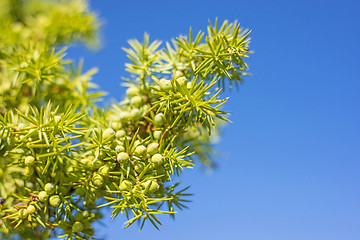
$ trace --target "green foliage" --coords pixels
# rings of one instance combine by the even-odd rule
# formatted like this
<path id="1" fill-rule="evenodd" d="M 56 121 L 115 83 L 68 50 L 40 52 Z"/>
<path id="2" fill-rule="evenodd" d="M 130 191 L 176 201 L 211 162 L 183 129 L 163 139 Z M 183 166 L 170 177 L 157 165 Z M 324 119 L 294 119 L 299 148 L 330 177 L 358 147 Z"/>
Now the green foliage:
<path id="1" fill-rule="evenodd" d="M 222 97 L 226 79 L 230 87 L 241 82 L 248 68 L 243 59 L 248 56 L 249 31 L 241 29 L 238 23 L 209 24 L 207 36 L 200 32 L 194 38 L 191 28 L 188 37 L 181 36 L 170 42 L 151 41 L 146 33 L 142 43 L 136 40 L 129 40 L 130 48 L 124 49 L 131 62 L 125 65 L 132 78 L 126 79 L 128 88 L 124 100 L 106 109 L 101 109 L 94 104 L 104 95 L 90 80 L 96 69 L 83 73 L 81 65 L 65 59 L 65 45 L 77 42 L 85 42 L 92 46 L 97 42 L 98 18 L 87 9 L 86 1 L 76 0 L 59 1 L 31 0 L 0 0 L 0 186 L 0 196 L 5 199 L 0 204 L 0 237 L 9 238 L 18 236 L 22 239 L 46 239 L 56 235 L 68 239 L 89 239 L 95 234 L 92 224 L 102 218 L 99 207 L 111 206 L 113 219 L 120 214 L 127 219 L 125 227 L 139 221 L 141 229 L 147 221 L 158 228 L 161 224 L 157 218 L 158 214 L 169 214 L 173 216 L 177 209 L 184 209 L 189 194 L 184 192 L 189 188 L 177 189 L 180 183 L 173 180 L 180 177 L 183 170 L 193 168 L 196 159 L 211 167 L 212 140 L 228 113 L 220 109 L 227 99 Z"/>

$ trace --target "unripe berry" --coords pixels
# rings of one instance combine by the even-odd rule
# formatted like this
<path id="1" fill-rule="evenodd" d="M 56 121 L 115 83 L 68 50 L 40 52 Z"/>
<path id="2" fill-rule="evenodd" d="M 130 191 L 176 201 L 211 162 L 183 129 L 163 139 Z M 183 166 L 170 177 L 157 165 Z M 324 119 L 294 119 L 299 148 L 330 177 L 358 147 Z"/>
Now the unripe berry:
<path id="1" fill-rule="evenodd" d="M 130 114 L 132 119 L 137 120 L 141 118 L 141 111 L 137 108 L 135 108 L 131 110 Z"/>
<path id="2" fill-rule="evenodd" d="M 174 75 L 174 78 L 177 79 L 184 76 L 183 72 L 178 70 L 177 70 Z"/>
<path id="3" fill-rule="evenodd" d="M 139 144 L 140 146 L 140 141 L 138 140 L 137 139 L 134 143 L 134 145 L 136 148 Z"/>
<path id="4" fill-rule="evenodd" d="M 46 201 L 48 197 L 48 193 L 44 191 L 40 191 L 38 195 L 38 199 L 42 202 L 45 202 Z"/>
<path id="5" fill-rule="evenodd" d="M 159 144 L 157 143 L 153 143 L 149 144 L 147 148 L 147 152 L 149 155 L 153 155 L 158 152 L 158 148 Z"/>
<path id="6" fill-rule="evenodd" d="M 101 167 L 102 165 L 102 161 L 98 159 L 94 160 L 92 163 L 93 167 L 97 169 Z"/>
<path id="7" fill-rule="evenodd" d="M 143 113 L 147 113 L 149 111 L 150 107 L 147 103 L 145 106 L 144 104 L 141 108 L 141 110 Z"/>
<path id="8" fill-rule="evenodd" d="M 90 214 L 89 211 L 83 211 L 82 214 L 83 218 L 88 218 Z"/>
<path id="9" fill-rule="evenodd" d="M 132 97 L 138 95 L 139 93 L 139 89 L 137 87 L 133 86 L 131 87 L 129 87 L 126 91 L 126 93 L 128 97 Z"/>
<path id="10" fill-rule="evenodd" d="M 92 183 L 96 186 L 98 187 L 102 186 L 103 182 L 103 177 L 101 175 L 97 174 L 95 174 L 92 179 Z"/>
<path id="11" fill-rule="evenodd" d="M 136 96 L 132 97 L 130 101 L 132 105 L 136 107 L 140 107 L 141 106 L 143 102 L 143 98 L 140 96 Z"/>
<path id="12" fill-rule="evenodd" d="M 32 156 L 27 156 L 24 161 L 25 165 L 30 166 L 34 165 L 35 161 L 35 158 Z"/>
<path id="13" fill-rule="evenodd" d="M 115 152 L 120 153 L 120 152 L 124 152 L 125 150 L 124 146 L 120 145 L 119 145 L 115 147 Z"/>
<path id="14" fill-rule="evenodd" d="M 24 176 L 29 177 L 32 175 L 33 175 L 34 171 L 33 167 L 27 166 L 24 168 Z"/>
<path id="15" fill-rule="evenodd" d="M 58 207 L 60 205 L 61 201 L 60 197 L 57 195 L 52 195 L 49 200 L 50 205 L 54 207 Z"/>
<path id="16" fill-rule="evenodd" d="M 115 138 L 120 138 L 124 136 L 125 136 L 125 131 L 123 130 L 119 130 L 117 131 L 115 136 L 117 137 Z"/>
<path id="17" fill-rule="evenodd" d="M 163 118 L 164 114 L 162 113 L 158 113 L 154 118 L 155 123 L 160 126 L 163 124 Z"/>
<path id="18" fill-rule="evenodd" d="M 162 135 L 162 131 L 158 130 L 155 130 L 153 133 L 154 138 L 157 140 L 159 140 L 160 139 Z"/>
<path id="19" fill-rule="evenodd" d="M 113 120 L 110 125 L 111 127 L 112 128 L 116 130 L 122 127 L 122 125 L 120 121 L 119 122 L 117 118 L 116 120 Z"/>
<path id="20" fill-rule="evenodd" d="M 92 167 L 92 163 L 91 159 L 87 158 L 85 158 L 81 160 L 81 162 L 84 166 L 89 168 Z"/>
<path id="21" fill-rule="evenodd" d="M 129 160 L 130 159 L 129 155 L 125 152 L 120 152 L 117 156 L 117 160 L 119 163 L 123 163 Z"/>
<path id="22" fill-rule="evenodd" d="M 27 210 L 28 209 L 21 208 L 23 209 L 20 209 L 18 213 L 20 218 L 23 219 L 25 219 L 28 215 L 29 214 Z"/>
<path id="23" fill-rule="evenodd" d="M 111 138 L 111 140 L 114 136 L 115 132 L 112 128 L 106 128 L 108 129 L 104 130 L 103 135 L 102 134 L 103 140 L 105 140 Z"/>
<path id="24" fill-rule="evenodd" d="M 98 173 L 104 175 L 108 175 L 108 174 L 110 170 L 108 166 L 104 165 L 105 166 L 101 166 L 98 170 Z"/>
<path id="25" fill-rule="evenodd" d="M 36 210 L 34 205 L 29 205 L 27 208 L 28 213 L 31 214 L 35 213 L 35 209 Z"/>
<path id="26" fill-rule="evenodd" d="M 123 180 L 120 185 L 119 188 L 120 186 L 120 190 L 130 190 L 132 187 L 132 182 L 131 182 L 128 180 Z"/>
<path id="27" fill-rule="evenodd" d="M 142 145 L 138 145 L 135 150 L 135 154 L 138 156 L 142 156 L 146 153 L 147 149 L 146 147 Z"/>
<path id="28" fill-rule="evenodd" d="M 143 186 L 145 189 L 149 186 L 148 192 L 150 193 L 154 193 L 155 192 L 159 189 L 159 185 L 156 181 L 152 180 L 147 180 L 144 184 L 143 182 Z"/>
<path id="29" fill-rule="evenodd" d="M 181 86 L 185 85 L 187 82 L 186 78 L 184 77 L 180 77 L 176 79 L 177 83 Z"/>
<path id="30" fill-rule="evenodd" d="M 78 222 L 75 222 L 72 228 L 72 231 L 75 232 L 82 232 L 84 228 L 83 224 L 82 223 L 77 221 Z"/>
<path id="31" fill-rule="evenodd" d="M 48 183 L 44 186 L 44 190 L 47 192 L 45 193 L 52 194 L 55 192 L 55 187 L 52 183 Z"/>
<path id="32" fill-rule="evenodd" d="M 134 167 L 136 172 L 140 173 L 141 172 L 144 170 L 145 166 L 145 164 L 141 162 L 137 162 L 139 163 L 136 163 Z"/>
<path id="33" fill-rule="evenodd" d="M 164 78 L 160 79 L 160 87 L 165 91 L 167 91 L 172 90 L 170 89 L 172 88 L 171 81 Z"/>
<path id="34" fill-rule="evenodd" d="M 151 162 L 157 164 L 161 163 L 162 161 L 162 155 L 158 153 L 156 154 L 154 154 L 151 159 Z"/>
<path id="35" fill-rule="evenodd" d="M 130 118 L 130 113 L 127 111 L 122 111 L 119 116 L 120 120 L 124 122 L 127 122 Z"/>

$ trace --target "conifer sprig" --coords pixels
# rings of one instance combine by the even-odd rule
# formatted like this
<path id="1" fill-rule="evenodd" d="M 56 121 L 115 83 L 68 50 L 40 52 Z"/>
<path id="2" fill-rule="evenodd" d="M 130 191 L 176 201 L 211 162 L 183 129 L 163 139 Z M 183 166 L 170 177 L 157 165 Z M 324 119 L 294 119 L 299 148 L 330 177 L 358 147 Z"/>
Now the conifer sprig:
<path id="1" fill-rule="evenodd" d="M 128 88 L 122 101 L 104 109 L 95 104 L 104 95 L 90 79 L 97 70 L 83 71 L 82 64 L 65 59 L 66 49 L 64 45 L 79 41 L 91 44 L 96 42 L 99 22 L 95 14 L 89 11 L 86 2 L 82 0 L 50 1 L 40 0 L 19 1 L 1 0 L 0 5 L 0 161 L 0 238 L 20 238 L 45 239 L 56 236 L 68 239 L 91 239 L 94 235 L 93 223 L 103 218 L 99 209 L 112 208 L 112 218 L 125 218 L 125 228 L 138 222 L 141 230 L 146 222 L 159 229 L 162 225 L 157 216 L 162 213 L 174 217 L 177 211 L 186 208 L 191 196 L 187 191 L 189 187 L 179 188 L 183 171 L 193 168 L 199 159 L 206 166 L 213 166 L 211 159 L 213 137 L 218 134 L 220 125 L 227 120 L 228 112 L 222 109 L 228 98 L 223 96 L 227 80 L 230 86 L 241 82 L 248 69 L 245 60 L 249 54 L 249 30 L 243 30 L 237 22 L 209 23 L 207 34 L 200 31 L 195 36 L 191 28 L 188 36 L 180 36 L 170 42 L 150 41 L 149 35 L 145 33 L 143 41 L 129 40 L 130 48 L 123 48 L 130 59 L 125 68 L 131 75 L 126 84 Z"/>

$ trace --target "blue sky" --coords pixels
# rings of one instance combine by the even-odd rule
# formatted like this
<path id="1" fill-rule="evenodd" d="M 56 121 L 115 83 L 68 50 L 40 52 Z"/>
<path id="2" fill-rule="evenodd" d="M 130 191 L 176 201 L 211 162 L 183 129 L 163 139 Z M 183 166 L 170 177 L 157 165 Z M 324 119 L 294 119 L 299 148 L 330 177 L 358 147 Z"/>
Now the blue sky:
<path id="1" fill-rule="evenodd" d="M 209 174 L 200 167 L 186 172 L 183 177 L 183 186 L 191 185 L 190 191 L 195 194 L 188 209 L 179 213 L 174 221 L 167 217 L 162 218 L 164 227 L 159 231 L 148 225 L 140 233 L 137 225 L 125 230 L 121 229 L 125 218 L 121 216 L 113 221 L 105 220 L 106 227 L 98 226 L 99 235 L 112 239 L 136 239 L 178 240 L 189 239 L 290 240 L 360 240 L 360 104 L 360 13 L 360 4 L 356 1 L 188 1 L 101 1 L 91 0 L 90 7 L 98 13 L 104 24 L 102 30 L 102 48 L 94 53 L 83 47 L 70 49 L 69 58 L 84 58 L 86 69 L 97 66 L 100 70 L 93 80 L 109 93 L 109 98 L 120 100 L 125 90 L 120 84 L 122 76 L 127 76 L 124 67 L 126 55 L 120 48 L 126 46 L 126 40 L 133 38 L 142 39 L 145 31 L 149 33 L 151 39 L 168 40 L 180 34 L 187 34 L 190 25 L 195 30 L 206 30 L 207 20 L 239 20 L 243 27 L 253 29 L 251 48 L 254 52 L 248 60 L 252 76 L 247 78 L 240 90 L 229 92 L 230 99 L 224 110 L 232 111 L 231 123 L 224 128 L 220 143 L 216 147 L 222 154 L 216 158 L 219 168 Z"/>

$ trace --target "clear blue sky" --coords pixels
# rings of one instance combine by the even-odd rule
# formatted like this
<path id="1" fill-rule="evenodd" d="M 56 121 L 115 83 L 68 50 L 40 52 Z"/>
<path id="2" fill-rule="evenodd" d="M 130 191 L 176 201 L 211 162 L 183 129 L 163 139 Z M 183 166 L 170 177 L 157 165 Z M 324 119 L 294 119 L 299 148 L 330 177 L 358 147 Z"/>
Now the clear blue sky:
<path id="1" fill-rule="evenodd" d="M 91 0 L 91 9 L 98 12 L 104 23 L 102 30 L 102 48 L 96 52 L 92 52 L 83 47 L 70 49 L 68 57 L 78 59 L 84 56 L 86 69 L 96 66 L 101 70 L 93 79 L 113 98 L 121 100 L 125 89 L 120 86 L 121 76 L 127 76 L 123 64 L 127 61 L 125 53 L 121 49 L 129 38 L 141 38 L 146 30 L 152 39 L 168 40 L 182 33 L 186 34 L 190 26 L 197 30 L 205 30 L 208 19 L 239 20 L 243 26 L 253 30 L 251 48 L 255 52 L 248 61 L 251 74 L 238 92 L 232 91 L 225 110 L 233 112 L 231 119 L 233 123 L 226 126 L 220 142 L 216 147 L 223 154 L 215 160 L 220 167 L 210 175 L 200 168 L 187 171 L 183 179 L 183 186 L 191 185 L 191 191 L 194 195 L 189 209 L 179 213 L 174 221 L 167 217 L 162 218 L 164 227 L 159 232 L 149 224 L 142 232 L 137 226 L 122 230 L 123 217 L 104 221 L 107 227 L 98 226 L 99 236 L 105 236 L 109 239 L 145 239 L 168 240 L 201 239 L 214 240 L 223 239 L 256 240 L 360 240 L 360 234 L 360 26 L 360 3 L 356 1 L 230 1 L 226 0 L 212 1 L 107 1 Z"/>

